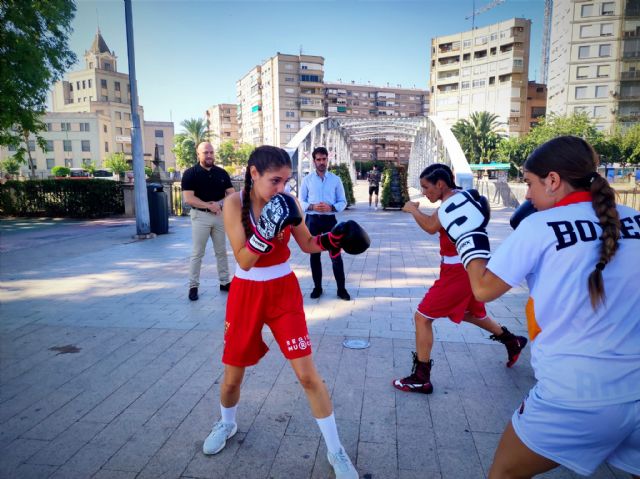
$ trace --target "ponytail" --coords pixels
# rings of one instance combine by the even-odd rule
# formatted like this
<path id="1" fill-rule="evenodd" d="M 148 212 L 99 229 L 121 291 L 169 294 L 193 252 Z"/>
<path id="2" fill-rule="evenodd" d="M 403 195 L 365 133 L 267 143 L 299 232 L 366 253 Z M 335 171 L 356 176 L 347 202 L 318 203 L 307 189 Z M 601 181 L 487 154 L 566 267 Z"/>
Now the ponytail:
<path id="1" fill-rule="evenodd" d="M 242 200 L 241 219 L 246 238 L 249 238 L 253 233 L 250 222 L 250 193 L 252 184 L 252 180 L 249 166 L 248 168 L 247 166 L 245 175 L 244 188 L 242 194 Z"/>
<path id="2" fill-rule="evenodd" d="M 602 272 L 618 250 L 618 241 L 620 237 L 621 224 L 615 201 L 615 193 L 605 178 L 604 178 L 594 172 L 589 178 L 592 197 L 592 205 L 603 231 L 601 238 L 599 257 L 594 269 L 588 277 L 588 287 L 591 304 L 594 310 L 606 301 L 606 297 Z"/>

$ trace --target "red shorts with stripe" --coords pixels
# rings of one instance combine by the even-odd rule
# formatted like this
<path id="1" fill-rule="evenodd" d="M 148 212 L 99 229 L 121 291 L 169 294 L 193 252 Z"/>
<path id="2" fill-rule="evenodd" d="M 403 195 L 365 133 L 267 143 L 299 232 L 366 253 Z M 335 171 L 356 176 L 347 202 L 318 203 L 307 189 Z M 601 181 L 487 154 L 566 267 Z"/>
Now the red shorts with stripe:
<path id="1" fill-rule="evenodd" d="M 262 339 L 262 329 L 265 324 L 270 328 L 284 356 L 289 360 L 311 355 L 311 344 L 308 333 L 303 306 L 303 300 L 296 274 L 292 272 L 285 276 L 265 281 L 255 281 L 234 277 L 227 301 L 224 343 L 222 363 L 233 366 L 244 367 L 257 364 L 269 349 Z"/>
<path id="2" fill-rule="evenodd" d="M 462 264 L 446 264 L 442 263 L 440 269 L 440 277 L 427 292 L 417 309 L 422 314 L 430 318 L 448 317 L 453 322 L 460 323 L 468 310 L 474 318 L 485 318 L 486 314 L 484 303 L 477 301 L 473 295 L 468 275 Z"/>

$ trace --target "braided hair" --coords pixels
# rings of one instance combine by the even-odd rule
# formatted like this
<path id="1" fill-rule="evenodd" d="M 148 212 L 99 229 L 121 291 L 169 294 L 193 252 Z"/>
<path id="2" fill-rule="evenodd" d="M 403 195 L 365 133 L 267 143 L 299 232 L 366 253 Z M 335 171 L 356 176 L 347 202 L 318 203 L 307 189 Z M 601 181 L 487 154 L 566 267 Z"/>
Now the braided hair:
<path id="1" fill-rule="evenodd" d="M 443 180 L 448 187 L 452 189 L 459 189 L 459 187 L 455 184 L 453 172 L 450 167 L 444 164 L 439 163 L 435 163 L 428 166 L 424 169 L 420 175 L 420 179 L 425 179 L 431 183 L 436 184 L 438 180 Z"/>
<path id="2" fill-rule="evenodd" d="M 560 136 L 545 143 L 532 152 L 524 164 L 524 168 L 543 179 L 553 170 L 564 180 L 577 190 L 590 191 L 592 198 L 592 206 L 603 230 L 602 234 L 598 261 L 588 278 L 588 287 L 591 304 L 594 311 L 601 304 L 605 302 L 606 297 L 602 272 L 607 264 L 611 261 L 617 251 L 621 226 L 615 200 L 615 192 L 611 187 L 606 179 L 596 172 L 599 161 L 597 153 L 584 139 L 573 136 Z"/>
<path id="3" fill-rule="evenodd" d="M 241 218 L 246 237 L 249 238 L 253 232 L 250 219 L 250 194 L 253 183 L 251 176 L 251 166 L 255 167 L 257 171 L 261 176 L 268 170 L 286 167 L 292 168 L 292 163 L 288 153 L 284 149 L 272 146 L 264 145 L 255 149 L 250 155 L 246 169 L 244 185 L 242 196 L 242 203 Z"/>

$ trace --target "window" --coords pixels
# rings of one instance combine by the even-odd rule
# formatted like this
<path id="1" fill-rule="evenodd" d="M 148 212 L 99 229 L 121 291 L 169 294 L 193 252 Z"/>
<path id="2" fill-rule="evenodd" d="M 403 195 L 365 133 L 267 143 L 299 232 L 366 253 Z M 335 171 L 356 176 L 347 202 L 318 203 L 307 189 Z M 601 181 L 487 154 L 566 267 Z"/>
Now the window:
<path id="1" fill-rule="evenodd" d="M 69 91 L 72 92 L 74 91 L 73 87 L 73 83 L 69 83 Z"/>
<path id="2" fill-rule="evenodd" d="M 516 68 L 522 68 L 523 66 L 523 59 L 521 58 L 514 58 L 513 61 L 513 67 Z"/>
<path id="3" fill-rule="evenodd" d="M 54 151 L 54 144 L 53 140 L 46 140 L 46 146 L 45 150 L 46 152 L 50 152 Z"/>
<path id="4" fill-rule="evenodd" d="M 121 135 L 122 135 L 123 131 L 124 130 L 120 127 L 116 127 L 116 134 Z"/>
<path id="5" fill-rule="evenodd" d="M 598 98 L 606 98 L 608 94 L 608 89 L 607 85 L 597 85 L 595 88 L 595 97 Z"/>
<path id="6" fill-rule="evenodd" d="M 587 5 L 582 5 L 581 10 L 581 16 L 584 17 L 588 17 L 593 16 L 594 6 L 593 4 L 585 4 Z"/>
<path id="7" fill-rule="evenodd" d="M 101 86 L 101 88 L 107 88 L 107 81 L 106 79 L 102 79 L 100 80 Z"/>
<path id="8" fill-rule="evenodd" d="M 85 89 L 86 89 L 86 82 L 84 79 L 82 82 L 82 88 Z"/>
<path id="9" fill-rule="evenodd" d="M 103 65 L 104 70 L 110 71 L 112 70 L 112 66 L 111 63 L 107 62 L 104 62 Z"/>
<path id="10" fill-rule="evenodd" d="M 472 84 L 473 88 L 482 87 L 484 87 L 486 82 L 484 79 L 481 79 L 477 80 L 473 80 Z"/>
<path id="11" fill-rule="evenodd" d="M 65 158 L 65 166 L 69 168 L 73 167 L 73 160 L 71 158 L 67 158 L 66 160 Z"/>
<path id="12" fill-rule="evenodd" d="M 588 66 L 578 66 L 577 69 L 576 79 L 583 79 L 588 78 L 589 74 L 589 69 L 591 68 Z"/>
<path id="13" fill-rule="evenodd" d="M 590 53 L 590 46 L 580 46 L 579 49 L 578 56 L 580 59 L 587 58 L 589 57 Z"/>
<path id="14" fill-rule="evenodd" d="M 587 38 L 593 36 L 593 25 L 582 25 L 580 28 L 580 38 Z"/>
<path id="15" fill-rule="evenodd" d="M 594 117 L 605 117 L 607 113 L 606 111 L 607 107 L 605 106 L 595 106 L 594 109 Z"/>
<path id="16" fill-rule="evenodd" d="M 121 119 L 122 117 L 122 115 L 120 111 L 116 111 L 115 113 L 116 119 Z"/>
<path id="17" fill-rule="evenodd" d="M 469 39 L 467 40 L 463 40 L 463 48 L 470 48 L 471 46 L 471 40 Z"/>
<path id="18" fill-rule="evenodd" d="M 103 125 L 103 132 L 106 133 L 108 132 L 107 125 Z"/>
<path id="19" fill-rule="evenodd" d="M 120 86 L 120 82 L 116 81 L 115 83 L 114 81 L 115 91 L 121 91 Z"/>
<path id="20" fill-rule="evenodd" d="M 105 142 L 104 144 L 104 148 L 105 152 L 109 152 L 109 147 L 108 142 Z"/>
<path id="21" fill-rule="evenodd" d="M 296 79 L 292 76 L 285 76 L 285 81 L 288 82 L 294 82 L 295 80 Z"/>
<path id="22" fill-rule="evenodd" d="M 90 141 L 88 140 L 81 140 L 81 151 L 84 152 L 90 152 Z"/>
<path id="23" fill-rule="evenodd" d="M 610 76 L 610 65 L 601 65 L 597 67 L 597 77 L 600 78 L 605 78 Z"/>
<path id="24" fill-rule="evenodd" d="M 602 4 L 602 15 L 613 15 L 615 10 L 615 3 L 613 2 L 605 2 L 603 3 Z"/>
<path id="25" fill-rule="evenodd" d="M 470 88 L 470 82 L 468 81 L 464 81 L 462 82 L 461 83 L 461 89 L 466 89 Z"/>
<path id="26" fill-rule="evenodd" d="M 155 130 L 155 138 L 162 138 L 164 137 L 164 133 L 163 130 Z"/>
<path id="27" fill-rule="evenodd" d="M 79 90 L 80 88 L 80 81 L 77 81 L 76 84 L 76 89 Z"/>
<path id="28" fill-rule="evenodd" d="M 91 88 L 92 86 L 92 80 L 90 79 L 86 81 L 88 82 L 88 88 Z"/>
<path id="29" fill-rule="evenodd" d="M 80 131 L 89 132 L 90 130 L 90 123 L 80 123 Z"/>
<path id="30" fill-rule="evenodd" d="M 295 113 L 292 111 L 286 111 L 285 113 L 285 117 L 292 118 L 296 117 L 295 116 Z"/>
<path id="31" fill-rule="evenodd" d="M 55 159 L 53 158 L 47 158 L 46 161 L 46 167 L 49 171 L 50 170 L 55 166 Z"/>
<path id="32" fill-rule="evenodd" d="M 63 140 L 63 151 L 67 152 L 71 152 L 72 150 L 72 144 L 71 140 Z"/>
<path id="33" fill-rule="evenodd" d="M 61 125 L 61 131 L 71 131 L 71 123 L 67 122 L 62 122 Z"/>
<path id="34" fill-rule="evenodd" d="M 162 156 L 164 156 L 165 152 L 164 147 L 163 145 L 157 145 L 158 150 L 158 154 Z"/>
<path id="35" fill-rule="evenodd" d="M 300 75 L 300 81 L 313 82 L 318 82 L 320 81 L 320 77 L 317 75 L 309 75 L 303 74 L 305 75 Z"/>
<path id="36" fill-rule="evenodd" d="M 575 88 L 575 99 L 582 99 L 587 98 L 587 87 L 583 86 L 581 86 Z"/>
<path id="37" fill-rule="evenodd" d="M 28 149 L 31 153 L 32 152 L 36 150 L 36 145 L 35 140 L 29 140 L 28 143 Z"/>
<path id="38" fill-rule="evenodd" d="M 609 44 L 603 44 L 599 46 L 599 57 L 609 57 L 611 54 L 611 45 Z"/>
<path id="39" fill-rule="evenodd" d="M 613 34 L 613 26 L 612 22 L 607 24 L 601 24 L 600 27 L 600 35 L 603 36 L 612 36 Z"/>

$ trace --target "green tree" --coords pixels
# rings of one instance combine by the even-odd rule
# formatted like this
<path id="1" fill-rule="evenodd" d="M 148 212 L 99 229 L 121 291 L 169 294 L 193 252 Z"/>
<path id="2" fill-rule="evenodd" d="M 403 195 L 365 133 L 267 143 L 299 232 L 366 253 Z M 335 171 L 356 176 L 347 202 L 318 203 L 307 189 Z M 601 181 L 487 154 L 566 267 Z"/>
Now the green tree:
<path id="1" fill-rule="evenodd" d="M 634 164 L 640 164 L 640 124 L 636 124 L 625 131 L 620 140 L 620 158 L 617 160 L 624 165 L 627 163 Z"/>
<path id="2" fill-rule="evenodd" d="M 57 165 L 58 166 L 54 166 L 51 170 L 52 174 L 56 177 L 64 177 L 69 176 L 71 172 L 70 168 L 69 168 L 65 166 Z"/>
<path id="3" fill-rule="evenodd" d="M 27 163 L 33 177 L 36 167 L 28 147 L 28 141 L 33 135 L 37 144 L 44 150 L 45 141 L 39 133 L 44 130 L 45 126 L 41 119 L 45 112 L 48 92 L 52 84 L 61 78 L 63 74 L 76 60 L 75 54 L 69 49 L 68 40 L 76 8 L 73 0 L 4 0 L 0 5 L 0 97 L 0 145 L 16 147 L 16 153 L 12 156 L 21 164 Z"/>
<path id="4" fill-rule="evenodd" d="M 120 152 L 109 154 L 105 159 L 104 162 L 105 167 L 109 169 L 114 173 L 122 177 L 126 171 L 130 169 L 128 162 L 126 161 L 124 153 Z"/>
<path id="5" fill-rule="evenodd" d="M 191 139 L 197 147 L 200 143 L 204 141 L 208 141 L 211 135 L 207 132 L 207 128 L 206 123 L 203 119 L 199 118 L 194 118 L 190 119 L 182 120 L 181 125 L 184 130 L 182 134 Z"/>
<path id="6" fill-rule="evenodd" d="M 228 166 L 232 164 L 236 158 L 236 151 L 234 142 L 231 140 L 221 143 L 217 150 L 216 154 L 217 158 L 224 166 Z"/>
<path id="7" fill-rule="evenodd" d="M 196 146 L 193 140 L 185 134 L 178 134 L 174 136 L 174 146 L 172 150 L 176 157 L 176 164 L 178 168 L 185 169 L 195 165 L 197 161 Z"/>
<path id="8" fill-rule="evenodd" d="M 466 156 L 470 163 L 480 163 L 491 162 L 496 156 L 496 149 L 501 140 L 499 133 L 500 125 L 497 115 L 484 111 L 480 112 L 475 112 L 470 115 L 469 120 L 465 119 L 458 120 L 451 129 L 461 146 Z"/>
<path id="9" fill-rule="evenodd" d="M 91 162 L 84 163 L 83 166 L 83 170 L 84 170 L 90 173 L 91 176 L 93 176 L 95 172 L 96 168 L 97 169 L 95 161 L 89 161 Z"/>
<path id="10" fill-rule="evenodd" d="M 236 163 L 242 166 L 246 166 L 248 162 L 249 157 L 255 148 L 255 146 L 248 144 L 242 144 L 236 149 L 236 153 L 235 157 Z"/>

